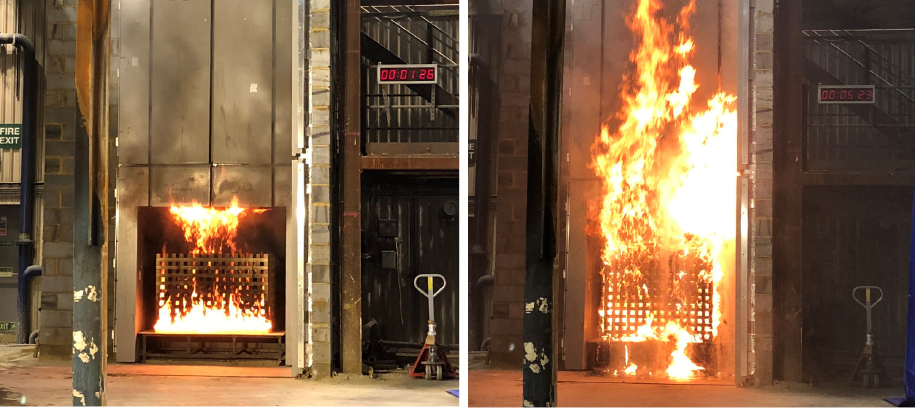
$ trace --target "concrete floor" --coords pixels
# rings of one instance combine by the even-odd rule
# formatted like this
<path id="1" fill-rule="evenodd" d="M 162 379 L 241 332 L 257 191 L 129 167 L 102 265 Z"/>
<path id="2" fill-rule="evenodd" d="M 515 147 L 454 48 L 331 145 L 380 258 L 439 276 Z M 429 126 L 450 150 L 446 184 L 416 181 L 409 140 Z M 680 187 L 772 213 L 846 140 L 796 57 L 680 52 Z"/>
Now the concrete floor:
<path id="1" fill-rule="evenodd" d="M 740 388 L 735 386 L 619 383 L 578 372 L 560 372 L 558 384 L 558 406 L 563 407 L 882 407 L 891 407 L 882 398 L 904 395 L 901 384 L 895 387 L 876 389 L 851 388 L 842 386 L 824 387 L 813 387 L 801 384 L 785 384 L 764 388 Z M 521 406 L 522 398 L 521 372 L 471 367 L 468 380 L 469 385 L 468 400 L 470 407 L 506 407 Z"/>
<path id="2" fill-rule="evenodd" d="M 108 387 L 108 404 L 112 406 L 458 406 L 459 400 L 445 390 L 459 388 L 459 380 L 435 382 L 409 378 L 404 372 L 383 375 L 381 379 L 372 379 L 362 376 L 341 376 L 324 380 L 298 380 L 287 377 L 289 370 L 282 368 L 203 367 L 111 364 L 109 368 Z M 64 362 L 50 364 L 40 363 L 24 347 L 0 346 L 0 405 L 19 405 L 24 401 L 27 406 L 71 406 L 72 381 L 70 363 Z"/>

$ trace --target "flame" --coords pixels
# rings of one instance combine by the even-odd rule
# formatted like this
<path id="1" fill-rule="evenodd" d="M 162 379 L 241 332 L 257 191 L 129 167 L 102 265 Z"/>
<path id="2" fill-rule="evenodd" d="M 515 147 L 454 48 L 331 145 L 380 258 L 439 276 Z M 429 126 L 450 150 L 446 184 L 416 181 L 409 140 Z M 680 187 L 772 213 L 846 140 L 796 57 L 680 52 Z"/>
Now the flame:
<path id="1" fill-rule="evenodd" d="M 686 354 L 686 346 L 694 341 L 686 330 L 684 330 L 671 322 L 668 327 L 668 331 L 673 333 L 669 334 L 676 339 L 676 348 L 671 355 L 671 362 L 666 372 L 669 378 L 673 379 L 684 380 L 690 379 L 697 372 L 705 371 L 705 369 L 693 363 Z"/>
<path id="2" fill-rule="evenodd" d="M 153 329 L 158 333 L 252 334 L 269 333 L 272 328 L 272 323 L 266 316 L 263 299 L 260 304 L 259 312 L 240 308 L 237 304 L 236 294 L 230 295 L 224 304 L 205 304 L 197 294 L 195 289 L 192 303 L 186 306 L 186 314 L 177 316 L 173 319 L 171 315 L 172 304 L 170 299 L 160 302 L 160 307 L 158 311 L 158 320 Z"/>
<path id="3" fill-rule="evenodd" d="M 186 241 L 195 245 L 191 254 L 208 254 L 235 253 L 237 249 L 234 242 L 237 232 L 240 217 L 245 213 L 245 209 L 239 207 L 237 198 L 233 197 L 230 207 L 223 210 L 205 207 L 194 201 L 191 206 L 180 206 L 172 205 L 170 211 L 184 231 Z"/>
<path id="4" fill-rule="evenodd" d="M 247 290 L 244 302 L 239 286 L 228 292 L 220 292 L 220 278 L 224 282 L 243 277 L 230 273 L 219 274 L 218 270 L 214 269 L 215 280 L 212 290 L 206 293 L 198 291 L 197 280 L 193 278 L 191 288 L 185 285 L 184 289 L 191 289 L 190 300 L 166 298 L 164 293 L 160 294 L 158 316 L 154 329 L 159 333 L 226 333 L 245 334 L 268 333 L 272 330 L 272 321 L 266 317 L 265 292 L 257 293 Z M 240 219 L 244 217 L 247 210 L 239 207 L 237 198 L 233 198 L 230 207 L 223 209 L 204 207 L 195 202 L 188 206 L 171 205 L 170 212 L 183 231 L 185 239 L 191 246 L 191 257 L 199 257 L 203 263 L 209 257 L 213 258 L 237 254 L 236 238 Z M 253 209 L 254 213 L 262 213 L 266 209 Z"/>
<path id="5" fill-rule="evenodd" d="M 676 343 L 667 374 L 668 378 L 685 379 L 704 369 L 691 361 L 686 354 L 687 344 L 715 341 L 721 321 L 720 288 L 735 236 L 736 209 L 737 119 L 734 96 L 718 90 L 703 108 L 696 108 L 693 98 L 698 89 L 696 68 L 688 62 L 697 46 L 688 34 L 690 18 L 696 7 L 694 0 L 681 10 L 675 24 L 659 16 L 660 0 L 640 0 L 626 23 L 639 39 L 638 47 L 629 55 L 636 70 L 625 78 L 620 107 L 613 124 L 604 124 L 592 148 L 592 161 L 590 166 L 602 183 L 602 194 L 593 217 L 604 243 L 601 256 L 606 301 L 599 312 L 604 338 L 614 341 L 638 342 L 650 339 Z"/>

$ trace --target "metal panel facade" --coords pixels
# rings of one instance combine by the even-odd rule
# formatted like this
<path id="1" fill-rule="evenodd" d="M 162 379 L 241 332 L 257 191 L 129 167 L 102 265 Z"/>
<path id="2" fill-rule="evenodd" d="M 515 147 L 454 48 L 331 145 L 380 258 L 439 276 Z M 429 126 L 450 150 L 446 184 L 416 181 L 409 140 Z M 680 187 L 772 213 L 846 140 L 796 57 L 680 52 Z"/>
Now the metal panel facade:
<path id="1" fill-rule="evenodd" d="M 227 166 L 213 167 L 213 205 L 219 207 L 231 206 L 232 198 L 236 196 L 241 206 L 263 207 L 272 206 L 271 198 L 273 169 L 269 167 Z"/>
<path id="2" fill-rule="evenodd" d="M 189 204 L 196 202 L 205 205 L 210 204 L 210 169 L 206 166 L 171 167 L 156 166 L 151 168 L 151 179 L 150 183 L 151 189 L 150 206 L 169 206 L 173 204 Z"/>
<path id="3" fill-rule="evenodd" d="M 150 79 L 149 75 L 150 45 L 150 15 L 151 7 L 147 2 L 133 2 L 124 2 L 121 6 L 121 12 L 124 16 L 121 34 L 121 53 L 119 69 L 120 88 L 125 92 L 125 99 L 120 100 L 118 126 L 118 163 L 123 164 L 149 164 Z"/>
<path id="4" fill-rule="evenodd" d="M 214 2 L 213 84 L 213 113 L 212 162 L 219 163 L 269 164 L 271 160 L 273 93 L 273 0 L 250 0 L 243 2 Z"/>
<path id="5" fill-rule="evenodd" d="M 210 108 L 211 9 L 209 0 L 168 0 L 152 2 L 151 96 L 150 139 L 151 163 L 162 164 L 209 163 Z"/>
<path id="6" fill-rule="evenodd" d="M 121 90 L 112 90 L 112 95 L 119 95 L 118 197 L 117 302 L 117 362 L 136 362 L 137 296 L 137 207 L 196 203 L 226 207 L 236 195 L 243 206 L 292 206 L 292 167 L 290 157 L 294 136 L 295 90 L 292 86 L 296 66 L 292 57 L 298 51 L 294 36 L 293 10 L 298 1 L 261 0 L 240 2 L 205 0 L 122 1 L 119 19 L 121 34 L 119 65 Z M 296 326 L 290 324 L 286 329 L 289 338 L 288 357 L 295 360 Z M 287 300 L 287 318 L 296 315 L 296 303 Z M 288 210 L 286 222 L 295 223 L 295 209 Z M 296 274 L 290 271 L 286 285 L 295 286 Z M 287 266 L 297 263 L 293 255 L 288 257 Z"/>

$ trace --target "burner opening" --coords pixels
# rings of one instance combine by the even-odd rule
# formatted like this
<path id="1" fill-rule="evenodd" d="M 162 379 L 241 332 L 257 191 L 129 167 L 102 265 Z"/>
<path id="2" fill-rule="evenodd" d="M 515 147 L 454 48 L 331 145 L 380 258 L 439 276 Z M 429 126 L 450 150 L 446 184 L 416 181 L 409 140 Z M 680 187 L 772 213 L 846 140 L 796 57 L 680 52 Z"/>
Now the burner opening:
<path id="1" fill-rule="evenodd" d="M 283 347 L 255 345 L 261 343 L 282 345 L 285 326 L 285 231 L 286 213 L 284 208 L 239 208 L 236 201 L 229 208 L 210 208 L 197 205 L 185 207 L 138 207 L 138 263 L 137 332 L 145 338 L 138 342 L 143 356 L 193 354 L 195 358 L 227 358 L 254 355 L 259 351 L 267 351 L 272 359 Z"/>

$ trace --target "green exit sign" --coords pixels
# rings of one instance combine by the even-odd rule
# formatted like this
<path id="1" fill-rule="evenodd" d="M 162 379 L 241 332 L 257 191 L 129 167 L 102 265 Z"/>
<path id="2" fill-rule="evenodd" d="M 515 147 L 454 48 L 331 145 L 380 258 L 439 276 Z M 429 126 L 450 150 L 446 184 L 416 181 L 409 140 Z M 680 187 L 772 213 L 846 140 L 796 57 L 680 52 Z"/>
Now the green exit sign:
<path id="1" fill-rule="evenodd" d="M 7 149 L 20 150 L 22 145 L 22 124 L 0 124 L 0 149 Z"/>
<path id="2" fill-rule="evenodd" d="M 17 323 L 13 322 L 0 322 L 0 331 L 15 331 Z"/>

